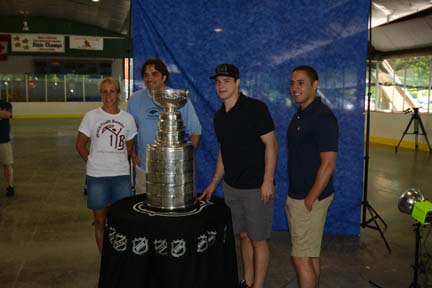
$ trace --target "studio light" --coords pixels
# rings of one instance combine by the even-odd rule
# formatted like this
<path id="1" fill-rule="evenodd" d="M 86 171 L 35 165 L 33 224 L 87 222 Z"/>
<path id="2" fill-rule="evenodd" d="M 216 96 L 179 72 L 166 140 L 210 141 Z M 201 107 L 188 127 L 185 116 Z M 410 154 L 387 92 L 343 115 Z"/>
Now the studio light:
<path id="1" fill-rule="evenodd" d="M 414 231 L 416 236 L 415 247 L 415 261 L 413 265 L 413 281 L 408 288 L 421 288 L 418 282 L 419 278 L 418 276 L 420 268 L 423 264 L 420 263 L 420 259 L 421 235 L 420 230 L 422 225 L 430 224 L 432 219 L 432 203 L 426 200 L 419 190 L 415 188 L 410 188 L 401 195 L 398 203 L 398 207 L 401 212 L 411 215 L 414 220 L 416 220 L 415 227 Z"/>
<path id="2" fill-rule="evenodd" d="M 422 195 L 418 189 L 414 188 L 410 188 L 401 195 L 398 203 L 398 207 L 401 212 L 411 215 L 415 220 L 424 225 L 432 223 L 432 203 L 425 200 L 424 196 Z"/>

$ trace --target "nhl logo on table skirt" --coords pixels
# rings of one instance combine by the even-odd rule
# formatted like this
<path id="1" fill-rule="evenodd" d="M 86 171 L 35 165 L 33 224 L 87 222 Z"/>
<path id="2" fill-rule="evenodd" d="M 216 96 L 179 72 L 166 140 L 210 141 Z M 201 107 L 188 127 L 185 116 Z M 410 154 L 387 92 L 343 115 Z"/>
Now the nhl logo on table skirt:
<path id="1" fill-rule="evenodd" d="M 186 243 L 184 240 L 180 239 L 179 239 L 171 242 L 171 254 L 172 256 L 177 258 L 183 256 L 186 252 Z"/>
<path id="2" fill-rule="evenodd" d="M 216 239 L 217 232 L 215 231 L 208 231 L 207 234 L 208 232 L 208 236 L 207 240 L 210 247 L 212 245 L 215 243 Z"/>
<path id="3" fill-rule="evenodd" d="M 199 253 L 201 253 L 207 250 L 208 246 L 208 238 L 206 234 L 201 234 L 203 235 L 198 236 L 197 251 Z"/>
<path id="4" fill-rule="evenodd" d="M 141 255 L 145 253 L 149 250 L 148 239 L 145 237 L 137 237 L 139 238 L 134 238 L 132 242 L 132 252 L 138 255 Z"/>
<path id="5" fill-rule="evenodd" d="M 168 245 L 166 240 L 155 240 L 154 243 L 154 248 L 157 253 L 161 255 L 167 255 L 167 253 Z"/>
<path id="6" fill-rule="evenodd" d="M 116 234 L 113 240 L 112 244 L 113 248 L 117 251 L 125 251 L 127 247 L 127 240 L 126 236 L 120 234 Z"/>

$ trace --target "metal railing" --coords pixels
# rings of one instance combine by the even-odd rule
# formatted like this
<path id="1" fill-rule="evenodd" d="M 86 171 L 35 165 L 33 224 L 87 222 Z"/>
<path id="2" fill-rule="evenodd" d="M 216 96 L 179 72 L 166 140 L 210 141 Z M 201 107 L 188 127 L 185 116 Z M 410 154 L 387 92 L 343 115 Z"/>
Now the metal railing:
<path id="1" fill-rule="evenodd" d="M 104 77 L 101 75 L 82 75 L 70 74 L 66 75 L 48 74 L 39 75 L 27 74 L 0 74 L 0 98 L 8 101 L 17 102 L 92 102 L 101 101 L 98 90 L 98 83 Z M 123 89 L 125 82 L 123 79 L 119 79 Z"/>

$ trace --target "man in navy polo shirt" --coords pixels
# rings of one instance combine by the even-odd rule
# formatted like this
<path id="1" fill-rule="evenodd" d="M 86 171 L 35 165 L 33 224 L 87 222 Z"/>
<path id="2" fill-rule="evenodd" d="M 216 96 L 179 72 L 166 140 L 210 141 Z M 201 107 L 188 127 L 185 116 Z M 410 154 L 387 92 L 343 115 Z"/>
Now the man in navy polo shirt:
<path id="1" fill-rule="evenodd" d="M 292 247 L 291 256 L 297 275 L 298 287 L 305 288 L 314 288 L 319 286 L 320 266 L 320 254 L 322 235 L 328 208 L 332 202 L 334 189 L 333 190 L 332 176 L 335 168 L 338 148 L 338 126 L 336 118 L 330 108 L 321 102 L 321 97 L 317 97 L 318 81 L 318 74 L 311 66 L 299 66 L 293 70 L 290 83 L 290 92 L 295 102 L 300 105 L 288 128 L 287 135 L 289 188 L 286 204 L 286 209 L 290 230 Z"/>
<path id="2" fill-rule="evenodd" d="M 238 68 L 231 64 L 222 64 L 217 66 L 215 75 L 210 78 L 215 80 L 217 94 L 223 102 L 222 107 L 215 113 L 214 126 L 219 145 L 216 167 L 212 181 L 202 194 L 199 199 L 209 199 L 223 177 L 224 181 L 223 186 L 226 204 L 231 208 L 234 232 L 240 236 L 240 248 L 244 274 L 244 278 L 239 287 L 263 288 L 269 262 L 269 253 L 268 240 L 271 234 L 275 185 L 274 177 L 278 150 L 273 121 L 267 107 L 262 101 L 245 96 L 239 89 L 240 85 L 239 72 Z"/>

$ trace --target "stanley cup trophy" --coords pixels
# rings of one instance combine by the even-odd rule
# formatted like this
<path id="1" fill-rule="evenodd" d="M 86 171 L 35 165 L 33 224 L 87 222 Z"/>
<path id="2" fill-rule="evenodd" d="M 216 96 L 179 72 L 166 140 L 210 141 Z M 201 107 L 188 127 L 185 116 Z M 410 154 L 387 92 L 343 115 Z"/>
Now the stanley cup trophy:
<path id="1" fill-rule="evenodd" d="M 182 90 L 167 89 L 151 91 L 151 94 L 155 103 L 164 109 L 162 110 L 159 117 L 158 128 L 155 143 L 147 145 L 146 180 L 147 206 L 150 208 L 173 211 L 178 210 L 186 210 L 193 209 L 197 203 L 196 196 L 194 164 L 194 149 L 192 144 L 186 143 L 185 138 L 185 133 L 181 114 L 177 109 L 183 106 L 187 102 L 189 90 Z"/>

